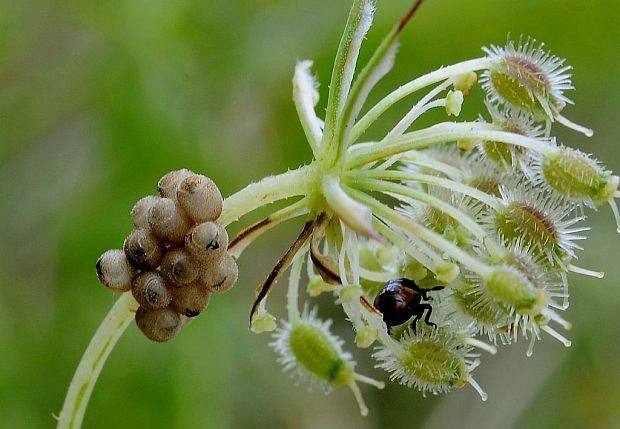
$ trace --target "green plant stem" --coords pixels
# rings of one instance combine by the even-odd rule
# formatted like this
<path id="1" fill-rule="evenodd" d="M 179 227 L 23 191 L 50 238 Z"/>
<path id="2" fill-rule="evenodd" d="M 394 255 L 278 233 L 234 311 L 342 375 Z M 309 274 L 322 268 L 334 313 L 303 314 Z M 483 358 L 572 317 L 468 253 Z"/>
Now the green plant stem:
<path id="1" fill-rule="evenodd" d="M 72 380 L 60 414 L 57 428 L 80 428 L 87 404 L 101 370 L 113 348 L 133 319 L 138 305 L 131 293 L 124 293 L 115 303 L 102 322 L 88 346 L 80 362 Z"/>
<path id="2" fill-rule="evenodd" d="M 70 385 L 57 424 L 58 429 L 73 429 L 81 427 L 86 408 L 98 377 L 109 355 L 117 342 L 133 320 L 138 305 L 131 293 L 127 292 L 122 294 L 105 317 L 88 346 L 77 368 Z M 314 182 L 314 165 L 310 165 L 275 176 L 271 176 L 248 186 L 225 200 L 222 214 L 218 222 L 225 226 L 237 220 L 245 214 L 257 208 L 280 200 L 299 195 L 307 195 Z"/>
<path id="3" fill-rule="evenodd" d="M 316 185 L 314 180 L 316 167 L 313 163 L 279 175 L 266 177 L 259 181 L 251 184 L 226 199 L 224 202 L 223 210 L 218 222 L 224 226 L 226 226 L 236 221 L 242 216 L 258 208 L 279 200 L 301 195 L 309 195 L 312 187 Z"/>

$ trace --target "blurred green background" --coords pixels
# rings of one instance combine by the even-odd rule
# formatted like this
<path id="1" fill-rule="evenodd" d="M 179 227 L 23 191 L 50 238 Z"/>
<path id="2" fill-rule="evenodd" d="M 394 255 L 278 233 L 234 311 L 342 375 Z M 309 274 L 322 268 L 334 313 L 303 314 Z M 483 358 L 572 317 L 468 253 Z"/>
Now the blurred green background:
<path id="1" fill-rule="evenodd" d="M 0 428 L 53 427 L 52 413 L 60 410 L 69 381 L 85 347 L 115 298 L 97 282 L 93 263 L 104 250 L 119 246 L 131 227 L 128 211 L 139 197 L 154 192 L 157 179 L 169 170 L 186 167 L 213 177 L 226 196 L 261 177 L 301 165 L 311 159 L 291 99 L 292 72 L 296 59 L 314 58 L 324 100 L 332 62 L 350 2 L 339 0 L 116 0 L 104 1 L 4 0 L 0 10 Z M 525 358 L 525 343 L 502 349 L 495 357 L 485 356 L 475 376 L 491 397 L 483 404 L 470 387 L 444 396 L 423 398 L 419 392 L 390 383 L 383 393 L 363 388 L 372 413 L 362 419 L 349 390 L 336 391 L 328 397 L 295 384 L 280 368 L 265 336 L 251 335 L 246 326 L 254 289 L 295 235 L 298 224 L 288 225 L 264 237 L 242 257 L 239 283 L 233 291 L 213 299 L 208 310 L 173 341 L 164 345 L 147 342 L 133 324 L 110 357 L 93 395 L 83 426 L 87 428 L 240 428 L 263 427 L 318 428 L 620 428 L 620 241 L 607 206 L 590 218 L 593 228 L 579 264 L 607 272 L 602 282 L 572 275 L 572 304 L 565 316 L 574 323 L 570 350 L 546 335 L 531 358 Z M 560 128 L 557 133 L 563 142 L 593 153 L 613 170 L 620 171 L 619 129 L 620 1 L 585 2 L 576 0 L 428 0 L 403 35 L 403 43 L 394 71 L 379 85 L 373 99 L 418 75 L 444 65 L 481 55 L 480 46 L 505 43 L 507 33 L 533 35 L 574 66 L 575 106 L 568 106 L 565 115 L 596 130 L 592 140 Z M 379 0 L 375 23 L 361 56 L 365 60 L 384 34 L 409 6 L 410 0 Z M 381 379 L 386 375 L 374 369 L 367 352 L 356 352 L 361 370 Z M 464 119 L 474 119 L 481 108 L 479 88 L 464 109 Z M 389 112 L 378 127 L 393 124 L 411 101 Z M 282 312 L 282 294 L 276 291 L 269 303 L 274 312 Z M 350 341 L 351 335 L 339 311 L 337 324 Z"/>

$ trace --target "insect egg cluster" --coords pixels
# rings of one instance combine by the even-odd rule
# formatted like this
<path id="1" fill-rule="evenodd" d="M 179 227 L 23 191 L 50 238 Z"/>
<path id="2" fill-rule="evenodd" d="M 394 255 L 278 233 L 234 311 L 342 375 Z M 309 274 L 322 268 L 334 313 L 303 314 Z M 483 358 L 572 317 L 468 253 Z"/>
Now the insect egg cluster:
<path id="1" fill-rule="evenodd" d="M 229 290 L 237 280 L 238 270 L 235 259 L 227 253 L 228 237 L 226 230 L 216 220 L 221 215 L 223 201 L 219 190 L 213 180 L 184 169 L 171 172 L 162 177 L 158 183 L 159 196 L 146 196 L 136 203 L 131 212 L 132 223 L 135 227 L 125 240 L 123 250 L 117 249 L 108 250 L 99 259 L 96 265 L 99 280 L 111 290 L 123 292 L 130 291 L 140 306 L 135 314 L 136 323 L 145 336 L 154 341 L 162 342 L 172 339 L 189 319 L 198 316 L 208 304 L 212 293 L 220 293 Z"/>

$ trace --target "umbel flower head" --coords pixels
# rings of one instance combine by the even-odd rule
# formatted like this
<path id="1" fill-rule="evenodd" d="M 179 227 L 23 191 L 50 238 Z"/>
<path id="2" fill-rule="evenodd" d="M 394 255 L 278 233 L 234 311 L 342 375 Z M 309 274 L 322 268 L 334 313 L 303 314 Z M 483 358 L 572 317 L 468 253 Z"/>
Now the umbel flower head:
<path id="1" fill-rule="evenodd" d="M 382 387 L 382 383 L 356 373 L 352 355 L 343 351 L 343 341 L 330 332 L 331 321 L 319 319 L 317 311 L 298 313 L 299 299 L 309 305 L 320 294 L 331 294 L 353 329 L 357 348 L 375 348 L 371 354 L 394 381 L 436 395 L 470 385 L 486 400 L 486 394 L 473 378 L 474 369 L 483 362 L 474 347 L 494 354 L 498 343 L 509 345 L 524 337 L 530 341 L 528 356 L 543 331 L 567 346 L 571 343 L 550 324 L 569 330 L 570 324 L 559 315 L 569 304 L 569 272 L 602 278 L 602 273 L 575 265 L 587 232 L 586 210 L 609 203 L 620 232 L 620 217 L 615 201 L 620 179 L 588 154 L 557 143 L 551 133 L 555 122 L 591 135 L 559 114 L 570 101 L 564 93 L 573 87 L 565 63 L 531 38 L 484 49 L 485 56 L 443 67 L 401 85 L 372 106 L 365 106 L 368 95 L 394 64 L 401 33 L 422 2 L 418 0 L 377 47 L 364 67 L 356 65 L 361 46 L 376 10 L 372 0 L 353 0 L 332 71 L 324 119 L 316 115 L 319 87 L 307 59 L 296 64 L 293 79 L 293 100 L 313 157 L 312 163 L 257 182 L 223 200 L 209 178 L 181 171 L 165 176 L 159 184 L 160 196 L 141 199 L 131 213 L 136 230 L 127 238 L 124 250 L 107 251 L 96 265 L 100 280 L 114 291 L 131 290 L 141 306 L 135 318 L 146 336 L 159 342 L 172 338 L 184 322 L 206 306 L 209 293 L 227 290 L 236 279 L 236 262 L 257 237 L 286 221 L 304 216 L 303 229 L 258 288 L 250 314 L 250 329 L 256 333 L 275 331 L 273 345 L 286 369 L 328 390 L 348 385 L 366 413 L 356 381 Z M 408 111 L 380 139 L 364 140 L 365 132 L 394 104 L 416 93 Z M 244 229 L 229 242 L 225 227 L 250 212 L 280 199 L 288 204 Z M 478 74 L 487 99 L 480 107 L 493 121 L 454 121 L 478 84 Z M 289 267 L 286 322 L 268 312 L 268 296 L 280 277 Z M 103 334 L 84 358 L 85 374 L 102 363 L 86 359 L 108 350 L 109 339 Z M 433 109 L 444 110 L 447 120 L 424 128 L 415 121 Z M 66 406 L 82 406 L 81 391 L 71 391 Z M 132 300 L 125 300 L 125 310 L 132 308 Z M 485 336 L 491 346 L 476 337 Z"/>
<path id="2" fill-rule="evenodd" d="M 544 331 L 567 347 L 571 344 L 551 323 L 570 330 L 571 324 L 558 314 L 569 306 L 568 271 L 598 277 L 603 274 L 574 265 L 587 227 L 585 209 L 609 202 L 617 221 L 618 178 L 587 155 L 556 143 L 550 132 L 554 120 L 591 136 L 591 132 L 559 115 L 569 101 L 564 92 L 572 88 L 568 66 L 530 38 L 484 49 L 487 56 L 439 69 L 399 87 L 361 115 L 369 92 L 393 65 L 400 33 L 421 2 L 417 2 L 381 43 L 367 64 L 356 73 L 357 56 L 375 10 L 372 1 L 354 1 L 336 59 L 330 84 L 325 120 L 319 118 L 313 109 L 318 100 L 318 85 L 308 60 L 297 64 L 293 81 L 293 100 L 315 159 L 308 167 L 309 185 L 305 197 L 242 232 L 231 246 L 233 254 L 280 220 L 308 213 L 302 232 L 259 288 L 250 319 L 254 332 L 276 329 L 277 319 L 266 310 L 267 297 L 277 278 L 292 263 L 289 287 L 289 321 L 276 331 L 274 345 L 284 366 L 330 389 L 354 380 L 351 357 L 341 351 L 341 342 L 328 332 L 328 322 L 319 322 L 314 313 L 295 314 L 303 262 L 307 259 L 306 280 L 309 300 L 323 293 L 335 295 L 355 333 L 358 348 L 376 347 L 377 368 L 385 369 L 395 381 L 436 395 L 471 384 L 484 400 L 487 396 L 471 375 L 481 361 L 474 347 L 494 353 L 498 340 L 508 346 L 522 336 L 530 341 L 528 356 Z M 414 128 L 416 120 L 431 109 L 443 108 L 447 116 L 458 116 L 468 94 L 475 88 L 479 71 L 487 99 L 484 105 L 492 121 L 445 122 L 421 129 Z M 381 140 L 363 141 L 364 132 L 393 104 L 424 88 L 429 88 Z M 475 337 L 479 335 L 487 336 L 492 346 Z"/>

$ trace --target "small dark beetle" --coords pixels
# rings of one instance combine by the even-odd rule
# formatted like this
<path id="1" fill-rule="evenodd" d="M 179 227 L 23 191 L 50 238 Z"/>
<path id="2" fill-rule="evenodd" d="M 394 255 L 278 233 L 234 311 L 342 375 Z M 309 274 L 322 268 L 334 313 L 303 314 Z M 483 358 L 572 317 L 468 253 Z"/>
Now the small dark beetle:
<path id="1" fill-rule="evenodd" d="M 412 280 L 405 278 L 398 278 L 388 281 L 377 295 L 374 301 L 374 305 L 383 315 L 383 319 L 389 329 L 393 326 L 401 325 L 414 316 L 412 323 L 412 327 L 415 331 L 417 321 L 422 318 L 425 310 L 428 310 L 424 320 L 427 325 L 436 327 L 436 325 L 429 320 L 432 312 L 432 306 L 428 303 L 421 302 L 433 300 L 428 295 L 428 291 L 444 289 L 442 285 L 427 289 L 421 288 Z"/>

